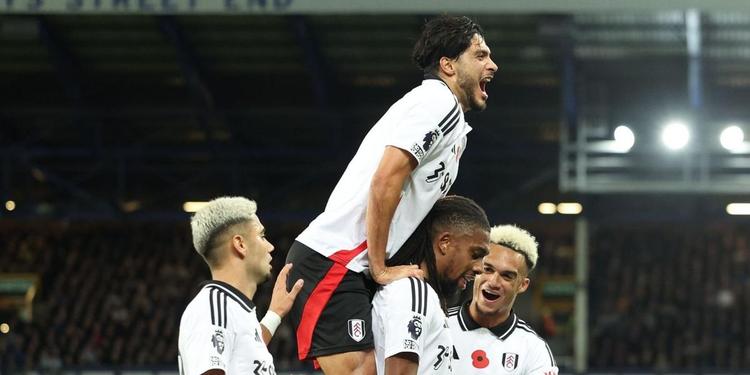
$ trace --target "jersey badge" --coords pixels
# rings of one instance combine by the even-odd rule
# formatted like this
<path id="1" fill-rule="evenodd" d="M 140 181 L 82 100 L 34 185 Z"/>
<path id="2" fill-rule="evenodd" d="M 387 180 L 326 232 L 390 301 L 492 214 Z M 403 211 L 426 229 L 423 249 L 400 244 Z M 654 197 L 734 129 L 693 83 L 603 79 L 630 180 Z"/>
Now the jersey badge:
<path id="1" fill-rule="evenodd" d="M 217 329 L 211 339 L 213 346 L 219 354 L 222 354 L 224 350 L 225 346 L 224 341 L 224 335 L 223 331 Z"/>
<path id="2" fill-rule="evenodd" d="M 429 132 L 424 136 L 422 148 L 423 148 L 425 152 L 429 151 L 433 144 L 437 139 L 439 135 L 438 131 L 434 130 Z"/>
<path id="3" fill-rule="evenodd" d="M 351 338 L 357 342 L 360 342 L 365 336 L 365 322 L 360 319 L 349 319 L 348 322 L 348 333 Z"/>
<path id="4" fill-rule="evenodd" d="M 413 339 L 416 340 L 419 338 L 422 332 L 422 325 L 421 316 L 417 315 L 414 315 L 412 319 L 408 324 L 407 329 L 408 327 L 408 331 Z"/>
<path id="5" fill-rule="evenodd" d="M 502 358 L 503 366 L 507 371 L 511 371 L 516 369 L 518 364 L 518 354 L 506 352 L 505 354 L 504 352 Z"/>

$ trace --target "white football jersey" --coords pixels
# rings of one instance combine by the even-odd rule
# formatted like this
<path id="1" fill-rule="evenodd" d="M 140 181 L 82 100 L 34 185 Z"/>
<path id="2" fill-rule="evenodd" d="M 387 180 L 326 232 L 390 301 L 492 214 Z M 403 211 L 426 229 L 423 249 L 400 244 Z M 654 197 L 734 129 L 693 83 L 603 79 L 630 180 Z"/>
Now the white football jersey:
<path id="1" fill-rule="evenodd" d="M 221 369 L 227 374 L 275 375 L 273 358 L 262 339 L 261 327 L 257 319 L 255 306 L 247 297 L 229 284 L 214 280 L 204 283 L 200 291 L 188 305 L 181 318 L 178 343 L 178 364 L 181 375 L 199 375 L 211 369 Z"/>
<path id="2" fill-rule="evenodd" d="M 438 79 L 425 79 L 421 84 L 395 103 L 371 129 L 365 137 L 330 196 L 323 212 L 297 237 L 297 241 L 356 272 L 361 272 L 368 268 L 366 233 L 366 214 L 371 180 L 387 146 L 393 146 L 408 152 L 417 160 L 418 166 L 407 178 L 402 188 L 399 202 L 391 222 L 386 249 L 386 260 L 395 254 L 424 218 L 438 199 L 446 195 L 458 175 L 459 160 L 466 147 L 467 135 L 472 128 L 465 122 L 462 109 L 457 99 L 445 83 Z M 358 255 L 345 261 L 337 259 L 336 254 L 343 250 Z"/>
<path id="3" fill-rule="evenodd" d="M 449 309 L 449 324 L 454 343 L 455 354 L 453 364 L 455 373 L 460 374 L 530 375 L 558 375 L 558 368 L 547 343 L 540 337 L 522 320 L 513 312 L 505 322 L 489 329 L 482 327 L 472 319 L 469 313 L 467 304 Z"/>
<path id="4" fill-rule="evenodd" d="M 379 288 L 373 299 L 372 319 L 377 371 L 379 375 L 384 375 L 385 359 L 402 352 L 416 353 L 419 357 L 418 374 L 452 374 L 452 351 L 453 345 L 446 317 L 437 294 L 426 281 L 411 277 L 398 280 Z"/>

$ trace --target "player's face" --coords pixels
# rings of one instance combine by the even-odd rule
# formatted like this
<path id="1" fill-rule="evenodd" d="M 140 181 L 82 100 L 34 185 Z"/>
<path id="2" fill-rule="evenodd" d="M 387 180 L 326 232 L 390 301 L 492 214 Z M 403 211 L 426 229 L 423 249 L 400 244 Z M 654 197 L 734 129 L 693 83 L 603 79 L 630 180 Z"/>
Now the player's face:
<path id="1" fill-rule="evenodd" d="M 250 222 L 248 226 L 246 245 L 248 249 L 246 258 L 246 262 L 250 276 L 259 283 L 267 280 L 271 274 L 271 262 L 272 258 L 270 253 L 274 250 L 274 246 L 266 239 L 264 227 L 260 221 L 257 219 Z"/>
<path id="2" fill-rule="evenodd" d="M 481 260 L 488 252 L 489 240 L 489 232 L 482 229 L 477 229 L 464 233 L 456 233 L 451 235 L 446 245 L 446 254 L 438 264 L 438 269 L 441 274 L 441 278 L 444 282 L 443 291 L 449 296 L 458 289 L 465 289 L 467 285 L 473 278 L 475 273 L 479 271 Z"/>
<path id="3" fill-rule="evenodd" d="M 472 39 L 470 46 L 457 58 L 455 63 L 456 67 L 457 80 L 460 90 L 457 96 L 462 105 L 464 111 L 474 110 L 485 110 L 487 103 L 488 95 L 486 91 L 486 85 L 493 77 L 498 68 L 490 57 L 490 50 L 481 36 L 475 34 Z"/>
<path id="4" fill-rule="evenodd" d="M 516 296 L 526 290 L 529 284 L 525 262 L 523 255 L 503 246 L 490 243 L 490 253 L 482 260 L 482 272 L 475 277 L 473 299 L 479 313 L 488 316 L 495 316 L 508 313 L 513 306 Z"/>

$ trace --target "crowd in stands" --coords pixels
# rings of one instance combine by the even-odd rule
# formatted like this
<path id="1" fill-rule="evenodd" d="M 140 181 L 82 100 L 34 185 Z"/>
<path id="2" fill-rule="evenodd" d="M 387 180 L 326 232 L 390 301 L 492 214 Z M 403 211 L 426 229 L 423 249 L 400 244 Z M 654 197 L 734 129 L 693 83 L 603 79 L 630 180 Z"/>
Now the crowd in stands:
<path id="1" fill-rule="evenodd" d="M 0 273 L 34 273 L 41 276 L 41 284 L 34 300 L 32 321 L 27 322 L 17 317 L 11 317 L 9 334 L 0 335 L 0 374 L 35 368 L 51 370 L 63 367 L 95 368 L 100 365 L 129 367 L 158 366 L 174 367 L 177 362 L 177 343 L 179 320 L 182 312 L 202 281 L 211 277 L 207 266 L 192 248 L 188 223 L 174 224 L 143 223 L 133 224 L 70 224 L 52 223 L 0 229 L 2 248 L 0 255 Z M 296 351 L 291 329 L 286 325 L 281 325 L 270 347 L 277 357 L 277 369 L 307 368 L 293 356 Z M 261 286 L 255 296 L 260 318 L 265 314 L 272 287 L 272 281 Z M 289 240 L 282 237 L 275 242 L 274 268 L 277 272 L 283 265 Z"/>
<path id="2" fill-rule="evenodd" d="M 592 237 L 589 286 L 590 294 L 590 348 L 589 363 L 592 368 L 649 369 L 660 371 L 696 370 L 750 370 L 750 226 L 725 223 L 714 226 L 699 224 L 664 225 L 657 228 L 619 227 L 600 230 Z"/>
<path id="3" fill-rule="evenodd" d="M 193 249 L 187 223 L 57 223 L 0 225 L 0 273 L 32 273 L 40 276 L 41 283 L 34 300 L 31 321 L 8 315 L 11 332 L 0 335 L 0 373 L 12 373 L 28 369 L 91 368 L 110 366 L 129 368 L 162 366 L 174 369 L 177 358 L 177 338 L 180 315 L 201 282 L 210 277 L 207 267 Z M 592 369 L 634 369 L 673 370 L 702 368 L 721 370 L 750 369 L 750 227 L 733 225 L 705 227 L 683 226 L 600 228 L 592 232 L 589 285 L 589 364 Z M 536 275 L 573 274 L 572 247 L 540 235 L 540 267 Z M 293 330 L 284 322 L 269 345 L 278 370 L 311 369 L 310 364 L 298 362 Z M 276 272 L 282 268 L 291 240 L 301 228 L 266 224 L 275 249 L 273 266 Z M 273 282 L 263 284 L 254 297 L 260 317 L 266 312 Z"/>

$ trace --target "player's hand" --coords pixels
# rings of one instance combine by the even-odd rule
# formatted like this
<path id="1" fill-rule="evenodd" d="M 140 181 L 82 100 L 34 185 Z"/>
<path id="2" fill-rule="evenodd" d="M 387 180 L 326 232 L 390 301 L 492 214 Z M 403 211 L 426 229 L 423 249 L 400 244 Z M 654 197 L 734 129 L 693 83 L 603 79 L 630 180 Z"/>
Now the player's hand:
<path id="1" fill-rule="evenodd" d="M 300 279 L 293 285 L 291 291 L 286 290 L 287 281 L 289 272 L 292 267 L 291 263 L 285 265 L 279 273 L 273 289 L 271 301 L 269 306 L 269 310 L 274 312 L 283 318 L 290 310 L 294 301 L 295 300 L 303 285 L 304 281 Z"/>
<path id="2" fill-rule="evenodd" d="M 371 275 L 374 281 L 381 285 L 385 285 L 402 278 L 413 277 L 424 278 L 424 272 L 415 265 L 400 265 L 402 266 L 385 267 L 377 272 L 372 272 Z"/>

